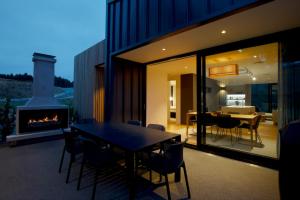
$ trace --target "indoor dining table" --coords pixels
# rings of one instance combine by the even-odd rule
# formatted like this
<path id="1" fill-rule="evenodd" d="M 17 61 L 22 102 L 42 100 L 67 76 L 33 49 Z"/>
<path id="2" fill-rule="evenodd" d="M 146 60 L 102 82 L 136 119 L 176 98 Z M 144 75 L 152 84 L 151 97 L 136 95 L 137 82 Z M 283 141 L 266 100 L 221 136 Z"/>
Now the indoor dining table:
<path id="1" fill-rule="evenodd" d="M 240 120 L 245 121 L 250 124 L 251 143 L 251 148 L 253 148 L 253 141 L 254 143 L 253 134 L 253 128 L 257 115 L 249 114 L 230 114 L 230 115 L 232 118 Z M 195 111 L 191 112 L 187 112 L 186 115 L 186 137 L 188 138 L 189 121 L 192 116 L 197 116 L 197 112 L 193 112 Z M 257 143 L 257 136 L 258 138 L 256 131 L 255 133 L 255 140 Z M 213 114 L 215 116 L 212 112 L 207 112 Z"/>
<path id="2" fill-rule="evenodd" d="M 91 123 L 87 124 L 75 124 L 70 127 L 74 130 L 77 130 L 82 136 L 98 141 L 105 142 L 109 144 L 113 145 L 125 151 L 127 155 L 126 158 L 126 165 L 128 169 L 128 173 L 129 193 L 129 199 L 135 199 L 136 188 L 135 188 L 137 176 L 136 155 L 139 152 L 156 145 L 162 143 L 172 140 L 181 141 L 181 135 L 172 133 L 164 132 L 157 130 L 138 126 L 130 125 L 122 123 Z M 178 182 L 180 181 L 180 170 L 175 173 L 175 181 Z"/>

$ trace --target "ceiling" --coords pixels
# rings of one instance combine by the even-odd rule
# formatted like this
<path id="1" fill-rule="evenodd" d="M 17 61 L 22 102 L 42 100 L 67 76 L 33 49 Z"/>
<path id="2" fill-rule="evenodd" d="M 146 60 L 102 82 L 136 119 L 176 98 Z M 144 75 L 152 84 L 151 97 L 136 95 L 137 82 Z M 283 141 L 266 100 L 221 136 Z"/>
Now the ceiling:
<path id="1" fill-rule="evenodd" d="M 300 0 L 276 0 L 259 6 L 221 19 L 198 27 L 150 44 L 122 54 L 118 56 L 122 58 L 142 63 L 146 63 L 152 61 L 177 55 L 216 46 L 242 40 L 290 29 L 296 27 L 300 27 Z M 227 34 L 221 34 L 221 30 L 226 30 Z M 161 49 L 167 49 L 164 51 Z"/>
<path id="2" fill-rule="evenodd" d="M 278 82 L 278 43 L 272 43 L 264 45 L 232 51 L 217 54 L 206 57 L 206 73 L 207 71 L 206 77 L 208 77 L 208 68 L 212 66 L 216 67 L 221 66 L 232 64 L 238 64 L 240 74 L 233 76 L 224 76 L 212 79 L 216 80 L 220 84 L 225 84 L 225 86 L 234 85 L 254 84 L 263 83 L 274 83 Z M 170 60 L 167 61 L 149 65 L 147 66 L 154 68 L 158 70 L 162 73 L 168 74 L 170 77 L 176 75 L 192 73 L 196 74 L 196 56 L 191 56 L 183 58 Z M 249 75 L 249 71 L 256 79 L 255 82 Z"/>
<path id="3" fill-rule="evenodd" d="M 270 44 L 264 45 L 232 51 L 227 52 L 213 55 L 206 58 L 206 76 L 208 76 L 208 68 L 212 66 L 222 66 L 232 64 L 237 64 L 239 69 L 239 75 L 231 76 L 225 76 L 216 78 L 212 78 L 219 81 L 226 85 L 238 85 L 247 84 L 270 83 L 278 83 L 278 43 L 272 43 Z M 252 77 L 255 77 L 256 80 L 253 80 Z"/>

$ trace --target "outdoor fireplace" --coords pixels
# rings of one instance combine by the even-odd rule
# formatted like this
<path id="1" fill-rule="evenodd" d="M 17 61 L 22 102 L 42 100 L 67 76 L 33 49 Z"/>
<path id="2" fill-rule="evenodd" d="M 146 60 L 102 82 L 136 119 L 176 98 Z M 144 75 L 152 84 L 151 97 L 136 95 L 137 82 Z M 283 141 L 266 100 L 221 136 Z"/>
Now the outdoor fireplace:
<path id="1" fill-rule="evenodd" d="M 55 56 L 47 55 L 45 54 L 35 53 L 33 54 L 34 70 L 34 76 L 32 88 L 33 92 L 33 97 L 25 104 L 27 105 L 17 107 L 16 125 L 16 129 L 17 135 L 31 134 L 37 136 L 37 133 L 43 133 L 68 127 L 68 122 L 69 118 L 68 107 L 59 103 L 54 97 L 54 64 L 56 61 Z"/>
<path id="2" fill-rule="evenodd" d="M 62 127 L 68 127 L 68 110 L 66 109 L 39 109 L 35 110 L 20 110 L 19 113 L 19 133 L 37 132 L 40 131 L 51 130 L 58 129 Z"/>

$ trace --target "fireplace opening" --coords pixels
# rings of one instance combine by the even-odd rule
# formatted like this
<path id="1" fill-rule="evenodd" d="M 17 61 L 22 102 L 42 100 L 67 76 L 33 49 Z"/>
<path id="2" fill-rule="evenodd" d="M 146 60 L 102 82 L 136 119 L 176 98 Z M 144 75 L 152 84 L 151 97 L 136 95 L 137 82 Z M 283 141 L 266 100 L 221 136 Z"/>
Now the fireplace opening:
<path id="1" fill-rule="evenodd" d="M 68 109 L 62 108 L 64 109 L 50 109 L 28 110 L 19 110 L 19 133 L 28 133 L 40 131 L 50 130 L 62 128 L 67 128 L 68 126 Z"/>

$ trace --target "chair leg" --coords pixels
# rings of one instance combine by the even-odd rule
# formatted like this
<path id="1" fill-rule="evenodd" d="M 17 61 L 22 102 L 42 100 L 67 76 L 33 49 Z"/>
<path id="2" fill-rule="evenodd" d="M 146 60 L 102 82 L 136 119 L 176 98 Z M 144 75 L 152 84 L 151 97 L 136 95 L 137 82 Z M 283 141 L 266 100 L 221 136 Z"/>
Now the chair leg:
<path id="1" fill-rule="evenodd" d="M 85 162 L 85 158 L 83 156 L 82 164 L 81 165 L 79 177 L 77 186 L 77 190 L 81 189 L 80 188 L 81 181 L 84 167 Z"/>
<path id="2" fill-rule="evenodd" d="M 164 175 L 165 177 L 166 182 L 165 183 L 167 188 L 168 200 L 171 200 L 170 187 L 169 186 L 168 175 L 166 174 Z"/>
<path id="3" fill-rule="evenodd" d="M 93 188 L 92 199 L 93 200 L 95 199 L 96 188 L 97 184 L 98 173 L 98 169 L 96 169 L 94 180 L 94 184 Z"/>
<path id="4" fill-rule="evenodd" d="M 66 148 L 65 145 L 64 146 L 61 159 L 59 169 L 59 173 L 61 173 L 61 171 L 64 159 L 65 151 Z"/>
<path id="5" fill-rule="evenodd" d="M 71 154 L 70 159 L 67 175 L 66 182 L 67 183 L 69 182 L 70 172 L 71 174 L 71 169 L 73 161 L 73 157 Z"/>
<path id="6" fill-rule="evenodd" d="M 190 189 L 189 186 L 187 172 L 186 167 L 184 162 L 183 165 L 184 173 L 186 184 L 188 195 L 189 200 L 191 197 Z"/>

